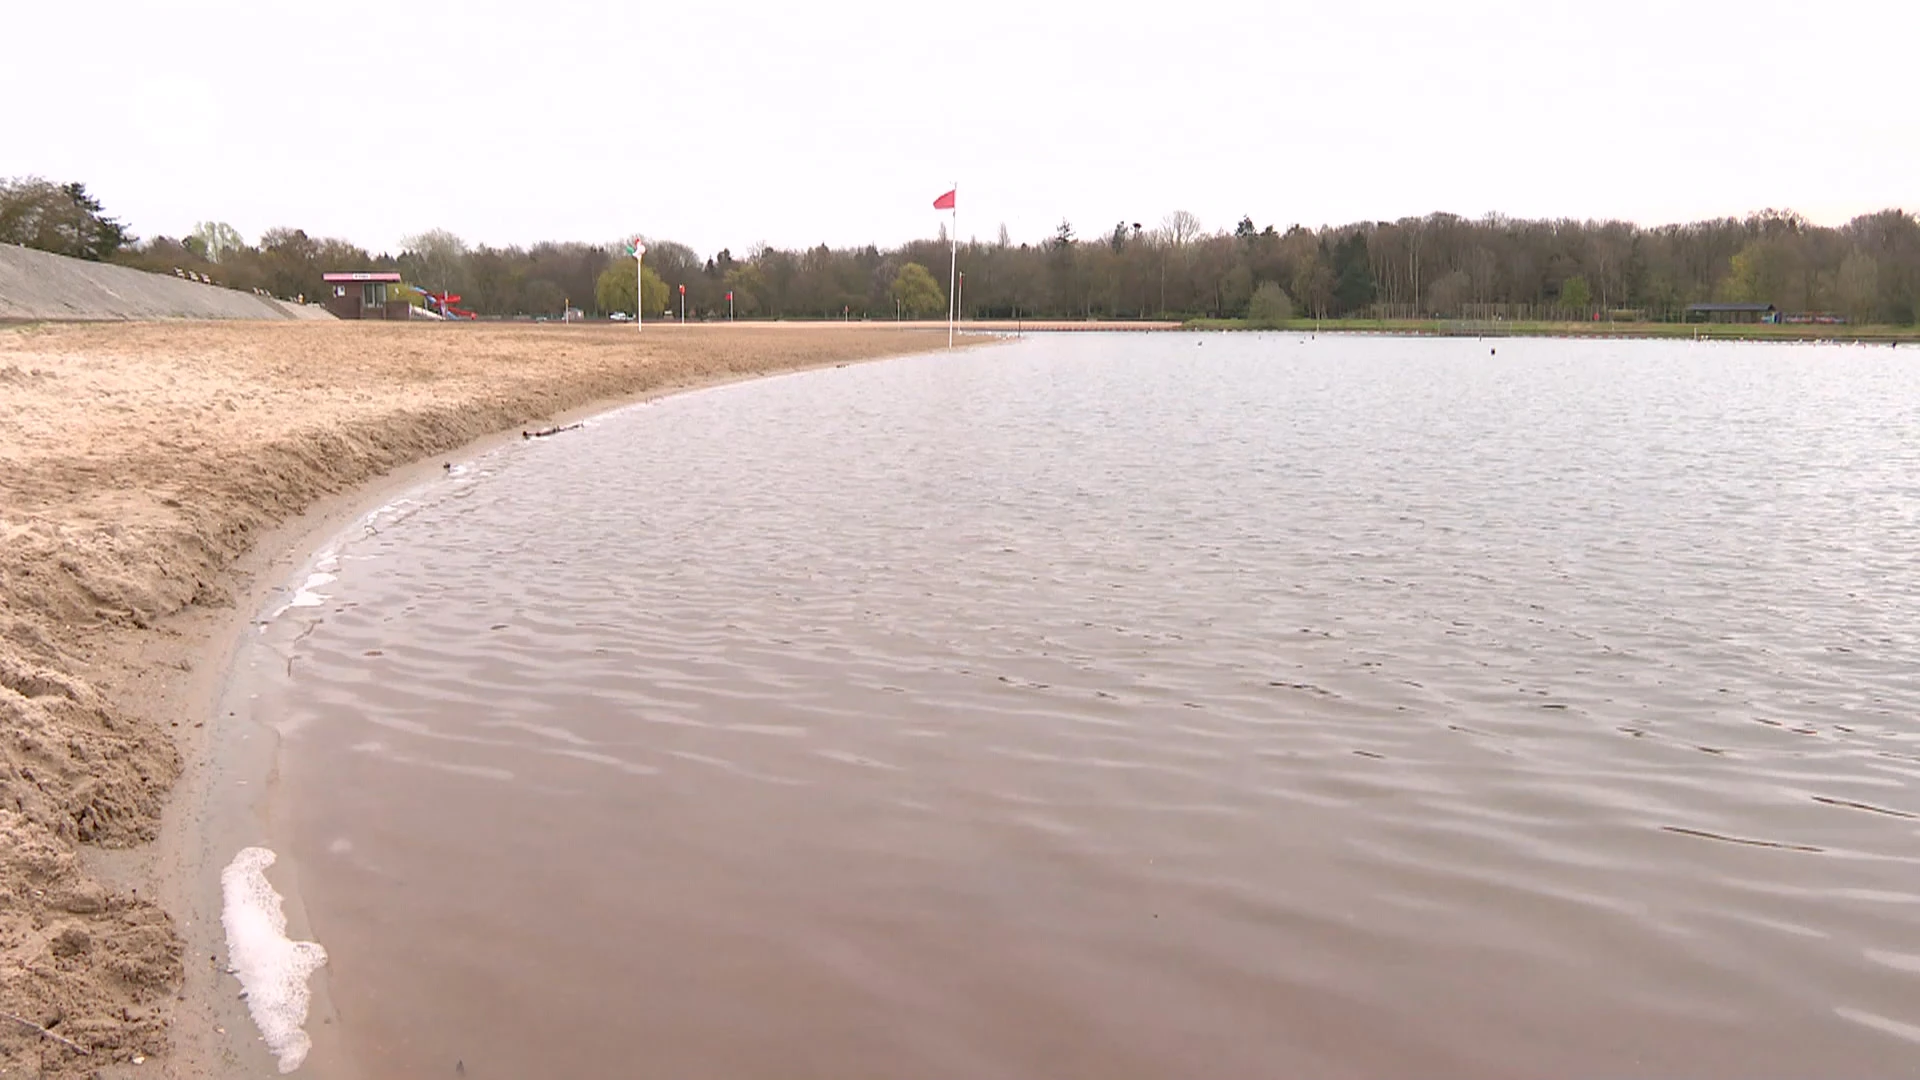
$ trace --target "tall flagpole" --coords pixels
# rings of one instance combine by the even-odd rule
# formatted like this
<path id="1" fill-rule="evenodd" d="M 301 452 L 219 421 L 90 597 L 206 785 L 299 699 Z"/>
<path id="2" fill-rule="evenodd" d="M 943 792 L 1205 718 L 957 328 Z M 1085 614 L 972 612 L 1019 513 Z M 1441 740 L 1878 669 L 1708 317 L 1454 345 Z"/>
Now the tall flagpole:
<path id="1" fill-rule="evenodd" d="M 643 258 L 645 250 L 645 245 L 642 239 L 636 236 L 633 243 L 634 255 L 636 259 L 636 324 L 637 332 L 644 332 L 643 273 Z"/>
<path id="2" fill-rule="evenodd" d="M 956 291 L 957 275 L 957 181 L 953 185 L 954 205 L 952 209 L 952 225 L 950 231 L 949 323 L 949 348 L 953 348 L 955 335 L 955 320 L 957 301 Z"/>

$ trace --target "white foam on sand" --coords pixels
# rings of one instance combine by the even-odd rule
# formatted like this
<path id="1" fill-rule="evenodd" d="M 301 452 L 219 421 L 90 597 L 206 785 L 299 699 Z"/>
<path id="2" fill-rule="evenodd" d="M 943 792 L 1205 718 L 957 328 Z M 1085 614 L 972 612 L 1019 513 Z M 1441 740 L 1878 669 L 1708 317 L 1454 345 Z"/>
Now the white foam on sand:
<path id="1" fill-rule="evenodd" d="M 287 936 L 281 896 L 266 879 L 264 871 L 277 860 L 274 852 L 262 847 L 243 848 L 222 873 L 223 920 L 230 963 L 242 985 L 251 1016 L 270 1050 L 277 1056 L 279 1073 L 290 1073 L 302 1064 L 312 1044 L 304 1029 L 309 1003 L 308 977 L 326 963 L 326 952 L 318 943 L 290 940 Z"/>
<path id="2" fill-rule="evenodd" d="M 423 509 L 424 505 L 412 499 L 402 498 L 380 506 L 366 515 L 361 522 L 361 530 L 367 534 L 377 533 L 382 527 L 403 521 Z"/>
<path id="3" fill-rule="evenodd" d="M 325 572 L 315 572 L 310 574 L 306 581 L 297 591 L 287 606 L 292 607 L 313 607 L 323 605 L 327 599 L 327 595 L 317 592 L 318 588 L 336 580 L 336 575 Z"/>

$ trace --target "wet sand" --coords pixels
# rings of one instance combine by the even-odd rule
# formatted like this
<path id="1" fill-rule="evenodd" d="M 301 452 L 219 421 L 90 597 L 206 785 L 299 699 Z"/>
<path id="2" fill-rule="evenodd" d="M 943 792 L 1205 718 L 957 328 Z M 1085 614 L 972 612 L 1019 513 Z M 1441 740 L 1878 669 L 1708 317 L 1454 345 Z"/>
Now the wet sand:
<path id="1" fill-rule="evenodd" d="M 780 371 L 915 352 L 945 344 L 929 332 L 870 326 L 649 327 L 644 336 L 629 327 L 176 323 L 26 326 L 0 330 L 0 726 L 0 1028 L 0 1075 L 195 1075 L 247 1066 L 230 1052 L 233 1003 L 216 1001 L 220 956 L 201 947 L 218 929 L 193 897 L 210 822 L 168 801 L 174 787 L 205 788 L 209 711 L 259 572 L 286 558 L 377 478 L 496 433 L 513 437 L 577 410 L 653 393 Z"/>

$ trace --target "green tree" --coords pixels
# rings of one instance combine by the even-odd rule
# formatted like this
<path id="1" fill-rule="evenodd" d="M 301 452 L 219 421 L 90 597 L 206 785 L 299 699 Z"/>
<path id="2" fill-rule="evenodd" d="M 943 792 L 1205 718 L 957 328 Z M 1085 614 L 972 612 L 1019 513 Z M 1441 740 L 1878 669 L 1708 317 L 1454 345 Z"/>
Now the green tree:
<path id="1" fill-rule="evenodd" d="M 185 242 L 189 248 L 212 262 L 219 263 L 224 254 L 241 249 L 247 246 L 243 237 L 230 225 L 224 222 L 203 221 L 197 224 L 188 236 Z"/>
<path id="2" fill-rule="evenodd" d="M 640 283 L 640 291 L 644 309 L 648 311 L 664 311 L 669 305 L 669 289 L 664 279 L 653 271 L 652 267 L 646 267 Z"/>
<path id="3" fill-rule="evenodd" d="M 737 315 L 751 317 L 766 310 L 768 288 L 765 276 L 758 264 L 749 263 L 735 266 L 725 272 L 723 283 L 726 290 L 734 293 L 734 306 Z"/>
<path id="4" fill-rule="evenodd" d="M 1805 290 L 1795 287 L 1800 278 L 1801 263 L 1797 237 L 1788 234 L 1776 233 L 1749 242 L 1731 258 L 1727 276 L 1722 280 L 1720 289 L 1723 299 L 1731 302 L 1772 303 L 1784 309 L 1796 309 L 1804 304 Z"/>
<path id="5" fill-rule="evenodd" d="M 1341 315 L 1358 315 L 1375 300 L 1376 283 L 1369 264 L 1367 240 L 1363 233 L 1354 231 L 1333 248 L 1332 255 L 1335 283 L 1332 290 Z"/>
<path id="6" fill-rule="evenodd" d="M 1563 282 L 1560 289 L 1559 298 L 1559 305 L 1584 317 L 1592 305 L 1592 296 L 1589 284 L 1584 276 L 1574 276 Z"/>
<path id="7" fill-rule="evenodd" d="M 323 295 L 321 274 L 325 272 L 319 264 L 321 245 L 301 229 L 275 228 L 264 232 L 252 262 L 258 285 L 276 296 L 289 297 Z"/>
<path id="8" fill-rule="evenodd" d="M 80 183 L 55 184 L 37 177 L 28 177 L 0 182 L 0 242 L 11 243 L 68 256 L 95 261 L 111 259 L 122 247 L 134 243 L 134 238 L 120 222 L 104 213 L 102 204 Z"/>
<path id="9" fill-rule="evenodd" d="M 617 260 L 599 275 L 595 287 L 595 303 L 601 314 L 617 311 L 643 315 L 651 313 L 656 315 L 664 309 L 668 302 L 668 289 L 663 279 L 649 266 L 644 269 L 643 295 L 645 303 L 643 308 L 636 308 L 636 260 L 624 257 Z"/>
<path id="10" fill-rule="evenodd" d="M 924 265 L 910 262 L 901 267 L 895 276 L 890 290 L 893 297 L 904 311 L 911 316 L 940 311 L 946 307 L 946 298 L 935 279 Z"/>
<path id="11" fill-rule="evenodd" d="M 1266 328 L 1281 328 L 1294 316 L 1292 300 L 1277 282 L 1263 280 L 1254 291 L 1248 307 L 1248 317 L 1253 326 Z"/>
<path id="12" fill-rule="evenodd" d="M 610 314 L 616 312 L 634 313 L 637 303 L 635 265 L 624 259 L 619 262 L 609 265 L 597 278 L 595 286 L 595 306 L 601 314 Z"/>
<path id="13" fill-rule="evenodd" d="M 1763 260 L 1758 243 L 1748 245 L 1731 258 L 1727 275 L 1720 283 L 1719 292 L 1722 299 L 1731 302 L 1747 302 L 1764 292 L 1762 264 Z"/>

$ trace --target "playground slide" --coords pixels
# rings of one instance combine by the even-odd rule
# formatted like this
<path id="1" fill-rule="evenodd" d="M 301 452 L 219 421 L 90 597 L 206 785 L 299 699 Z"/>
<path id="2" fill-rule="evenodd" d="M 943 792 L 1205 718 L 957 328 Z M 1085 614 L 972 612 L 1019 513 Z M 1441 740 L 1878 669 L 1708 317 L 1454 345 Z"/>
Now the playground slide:
<path id="1" fill-rule="evenodd" d="M 460 301 L 461 295 L 448 293 L 436 294 L 414 285 L 405 285 L 404 287 L 425 297 L 427 309 L 433 314 L 441 318 L 477 319 L 477 313 L 453 306 Z"/>

